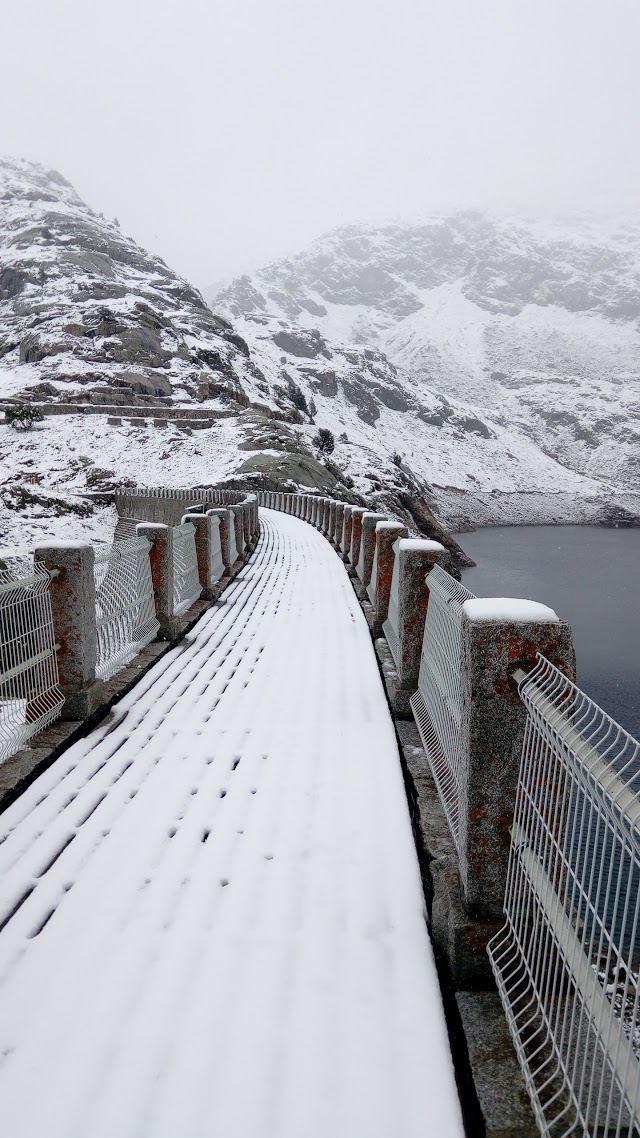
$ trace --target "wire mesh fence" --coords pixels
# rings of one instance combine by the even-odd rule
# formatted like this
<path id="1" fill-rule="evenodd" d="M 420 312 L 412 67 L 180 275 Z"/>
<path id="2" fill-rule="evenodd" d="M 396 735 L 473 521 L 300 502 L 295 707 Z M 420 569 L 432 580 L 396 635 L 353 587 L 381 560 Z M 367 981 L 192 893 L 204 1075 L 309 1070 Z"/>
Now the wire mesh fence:
<path id="1" fill-rule="evenodd" d="M 505 902 L 506 924 L 489 946 L 490 959 L 541 1132 L 551 1138 L 640 1135 L 640 1025 L 638 972 L 640 963 L 640 745 L 549 662 L 541 656 L 530 675 L 518 674 L 520 693 L 528 711 L 515 813 Z"/>
<path id="2" fill-rule="evenodd" d="M 50 575 L 42 564 L 36 563 L 19 569 L 0 571 L 0 762 L 12 755 L 32 737 L 60 715 L 64 700 L 58 681 L 58 672 L 50 593 Z"/>
<path id="3" fill-rule="evenodd" d="M 159 624 L 156 618 L 154 596 L 149 558 L 150 545 L 144 538 L 132 538 L 95 551 L 96 620 L 97 628 L 97 656 L 96 675 L 103 679 L 109 678 L 129 661 L 157 635 Z"/>
<path id="4" fill-rule="evenodd" d="M 173 527 L 173 614 L 177 616 L 182 614 L 200 597 L 202 590 L 199 579 L 194 526 L 189 523 Z"/>
<path id="5" fill-rule="evenodd" d="M 411 698 L 411 707 L 459 856 L 461 873 L 465 871 L 461 839 L 461 821 L 466 809 L 467 772 L 463 764 L 461 721 L 463 690 L 463 602 L 475 596 L 437 564 L 428 575 L 429 598 L 422 649 L 417 690 Z"/>

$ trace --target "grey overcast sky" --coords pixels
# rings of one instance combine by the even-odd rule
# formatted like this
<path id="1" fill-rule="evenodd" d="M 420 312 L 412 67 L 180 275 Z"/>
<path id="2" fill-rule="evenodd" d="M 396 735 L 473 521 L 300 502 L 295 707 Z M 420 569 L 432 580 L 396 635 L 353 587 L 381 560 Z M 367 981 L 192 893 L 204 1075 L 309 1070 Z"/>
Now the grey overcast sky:
<path id="1" fill-rule="evenodd" d="M 119 219 L 124 229 L 201 287 L 298 249 L 325 230 L 348 221 L 405 216 L 459 206 L 536 210 L 597 206 L 640 208 L 640 0 L 269 0 L 0 0 L 0 26 L 3 43 L 0 153 L 38 160 L 61 171 L 92 206 Z"/>

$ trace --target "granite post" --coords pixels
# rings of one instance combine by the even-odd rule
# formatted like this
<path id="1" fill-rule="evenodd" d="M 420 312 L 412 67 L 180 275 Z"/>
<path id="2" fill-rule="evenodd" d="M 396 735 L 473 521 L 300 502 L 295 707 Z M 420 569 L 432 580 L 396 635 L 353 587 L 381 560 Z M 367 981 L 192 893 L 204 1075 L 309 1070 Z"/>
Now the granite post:
<path id="1" fill-rule="evenodd" d="M 43 563 L 49 571 L 55 572 L 50 584 L 50 591 L 55 639 L 59 646 L 57 657 L 60 686 L 65 699 L 61 717 L 68 719 L 83 719 L 91 715 L 104 700 L 104 685 L 96 676 L 97 654 L 97 628 L 94 565 L 94 549 L 88 542 L 59 541 L 55 543 L 41 543 L 34 550 L 34 561 Z"/>
<path id="2" fill-rule="evenodd" d="M 366 591 L 374 609 L 373 634 L 375 638 L 381 637 L 383 625 L 387 618 L 394 563 L 394 545 L 397 540 L 408 536 L 407 526 L 390 521 L 378 521 L 375 528 L 375 544 L 370 581 Z"/>
<path id="3" fill-rule="evenodd" d="M 383 631 L 395 662 L 396 675 L 390 683 L 390 699 L 397 717 L 411 718 L 410 697 L 417 687 L 429 593 L 426 574 L 437 564 L 446 569 L 450 561 L 450 554 L 440 543 L 428 540 L 401 538 L 394 543 L 395 555 L 388 615 L 383 627 Z"/>
<path id="4" fill-rule="evenodd" d="M 386 515 L 374 512 L 366 512 L 362 515 L 361 530 L 360 551 L 356 569 L 357 574 L 362 584 L 366 588 L 370 582 L 376 541 L 376 523 L 387 520 Z"/>
<path id="5" fill-rule="evenodd" d="M 180 622 L 174 611 L 174 568 L 173 545 L 173 527 L 160 523 L 140 523 L 135 527 L 138 536 L 145 537 L 152 545 L 149 553 L 157 619 L 160 625 L 158 640 L 174 640 L 180 629 Z"/>
<path id="6" fill-rule="evenodd" d="M 354 576 L 359 557 L 362 527 L 362 517 L 367 512 L 365 508 L 359 507 L 354 507 L 352 511 L 351 520 L 351 543 L 348 555 L 349 562 L 351 567 L 350 572 Z"/>
<path id="7" fill-rule="evenodd" d="M 195 528 L 195 540 L 199 581 L 202 588 L 201 598 L 205 600 L 211 600 L 217 594 L 214 587 L 223 575 L 224 571 L 220 535 L 220 520 L 216 513 L 208 512 L 204 514 L 187 514 L 186 518 Z"/>
<path id="8" fill-rule="evenodd" d="M 533 669 L 539 652 L 571 679 L 575 679 L 575 657 L 570 626 L 546 606 L 535 602 L 492 598 L 463 601 L 463 671 L 461 719 L 462 767 L 467 773 L 466 808 L 461 815 L 460 843 L 462 852 L 460 869 L 468 911 L 475 916 L 502 916 L 516 791 L 527 711 L 510 674 L 518 667 L 526 671 Z"/>
<path id="9" fill-rule="evenodd" d="M 235 542 L 232 550 L 230 547 L 230 534 L 234 531 L 229 514 L 229 510 L 225 508 L 216 508 L 207 511 L 207 516 L 217 518 L 219 525 L 219 537 L 223 570 L 223 575 L 229 575 L 231 569 L 237 557 L 235 550 Z"/>

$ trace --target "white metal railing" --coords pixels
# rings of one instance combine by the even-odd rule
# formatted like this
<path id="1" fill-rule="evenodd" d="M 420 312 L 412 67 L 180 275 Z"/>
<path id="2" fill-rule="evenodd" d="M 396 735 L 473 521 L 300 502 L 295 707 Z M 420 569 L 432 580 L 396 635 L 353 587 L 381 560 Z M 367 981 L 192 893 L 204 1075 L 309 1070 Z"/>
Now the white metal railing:
<path id="1" fill-rule="evenodd" d="M 51 603 L 49 591 L 50 575 L 43 565 L 36 563 L 15 571 L 0 571 L 0 761 L 8 758 L 32 737 L 59 716 L 64 700 L 59 684 Z"/>
<path id="2" fill-rule="evenodd" d="M 194 525 L 188 523 L 173 527 L 173 614 L 177 616 L 183 613 L 200 597 L 202 590 L 199 579 Z"/>
<path id="3" fill-rule="evenodd" d="M 95 564 L 97 651 L 96 676 L 107 679 L 126 664 L 146 645 L 155 638 L 160 625 L 156 618 L 154 596 L 149 556 L 150 544 L 145 538 L 135 538 L 119 542 L 110 547 L 95 549 Z"/>
<path id="4" fill-rule="evenodd" d="M 640 1021 L 638 972 L 640 952 L 640 745 L 541 655 L 530 675 L 516 672 L 520 693 L 528 712 L 514 820 L 505 902 L 506 925 L 489 945 L 489 955 L 541 1133 L 551 1137 L 640 1135 Z"/>
<path id="5" fill-rule="evenodd" d="M 466 809 L 468 772 L 464 769 L 461 727 L 463 665 L 463 602 L 475 596 L 438 565 L 428 573 L 429 601 L 426 618 L 417 690 L 409 701 L 459 856 L 461 872 L 465 873 L 460 828 Z"/>

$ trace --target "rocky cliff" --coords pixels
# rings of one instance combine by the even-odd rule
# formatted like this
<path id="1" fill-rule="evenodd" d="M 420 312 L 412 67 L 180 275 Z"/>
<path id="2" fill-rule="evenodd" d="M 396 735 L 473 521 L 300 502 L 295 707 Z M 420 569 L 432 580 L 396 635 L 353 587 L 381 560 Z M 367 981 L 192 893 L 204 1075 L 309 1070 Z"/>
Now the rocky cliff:
<path id="1" fill-rule="evenodd" d="M 640 224 L 629 217 L 612 222 L 582 217 L 542 224 L 464 212 L 414 225 L 350 226 L 332 232 L 295 257 L 269 264 L 251 277 L 243 276 L 209 299 L 230 318 L 264 360 L 291 369 L 318 406 L 318 420 L 338 421 L 352 442 L 388 454 L 399 453 L 431 489 L 445 515 L 462 520 L 571 520 L 602 515 L 622 519 L 636 515 L 640 474 Z M 344 360 L 353 361 L 353 375 L 342 374 Z"/>

